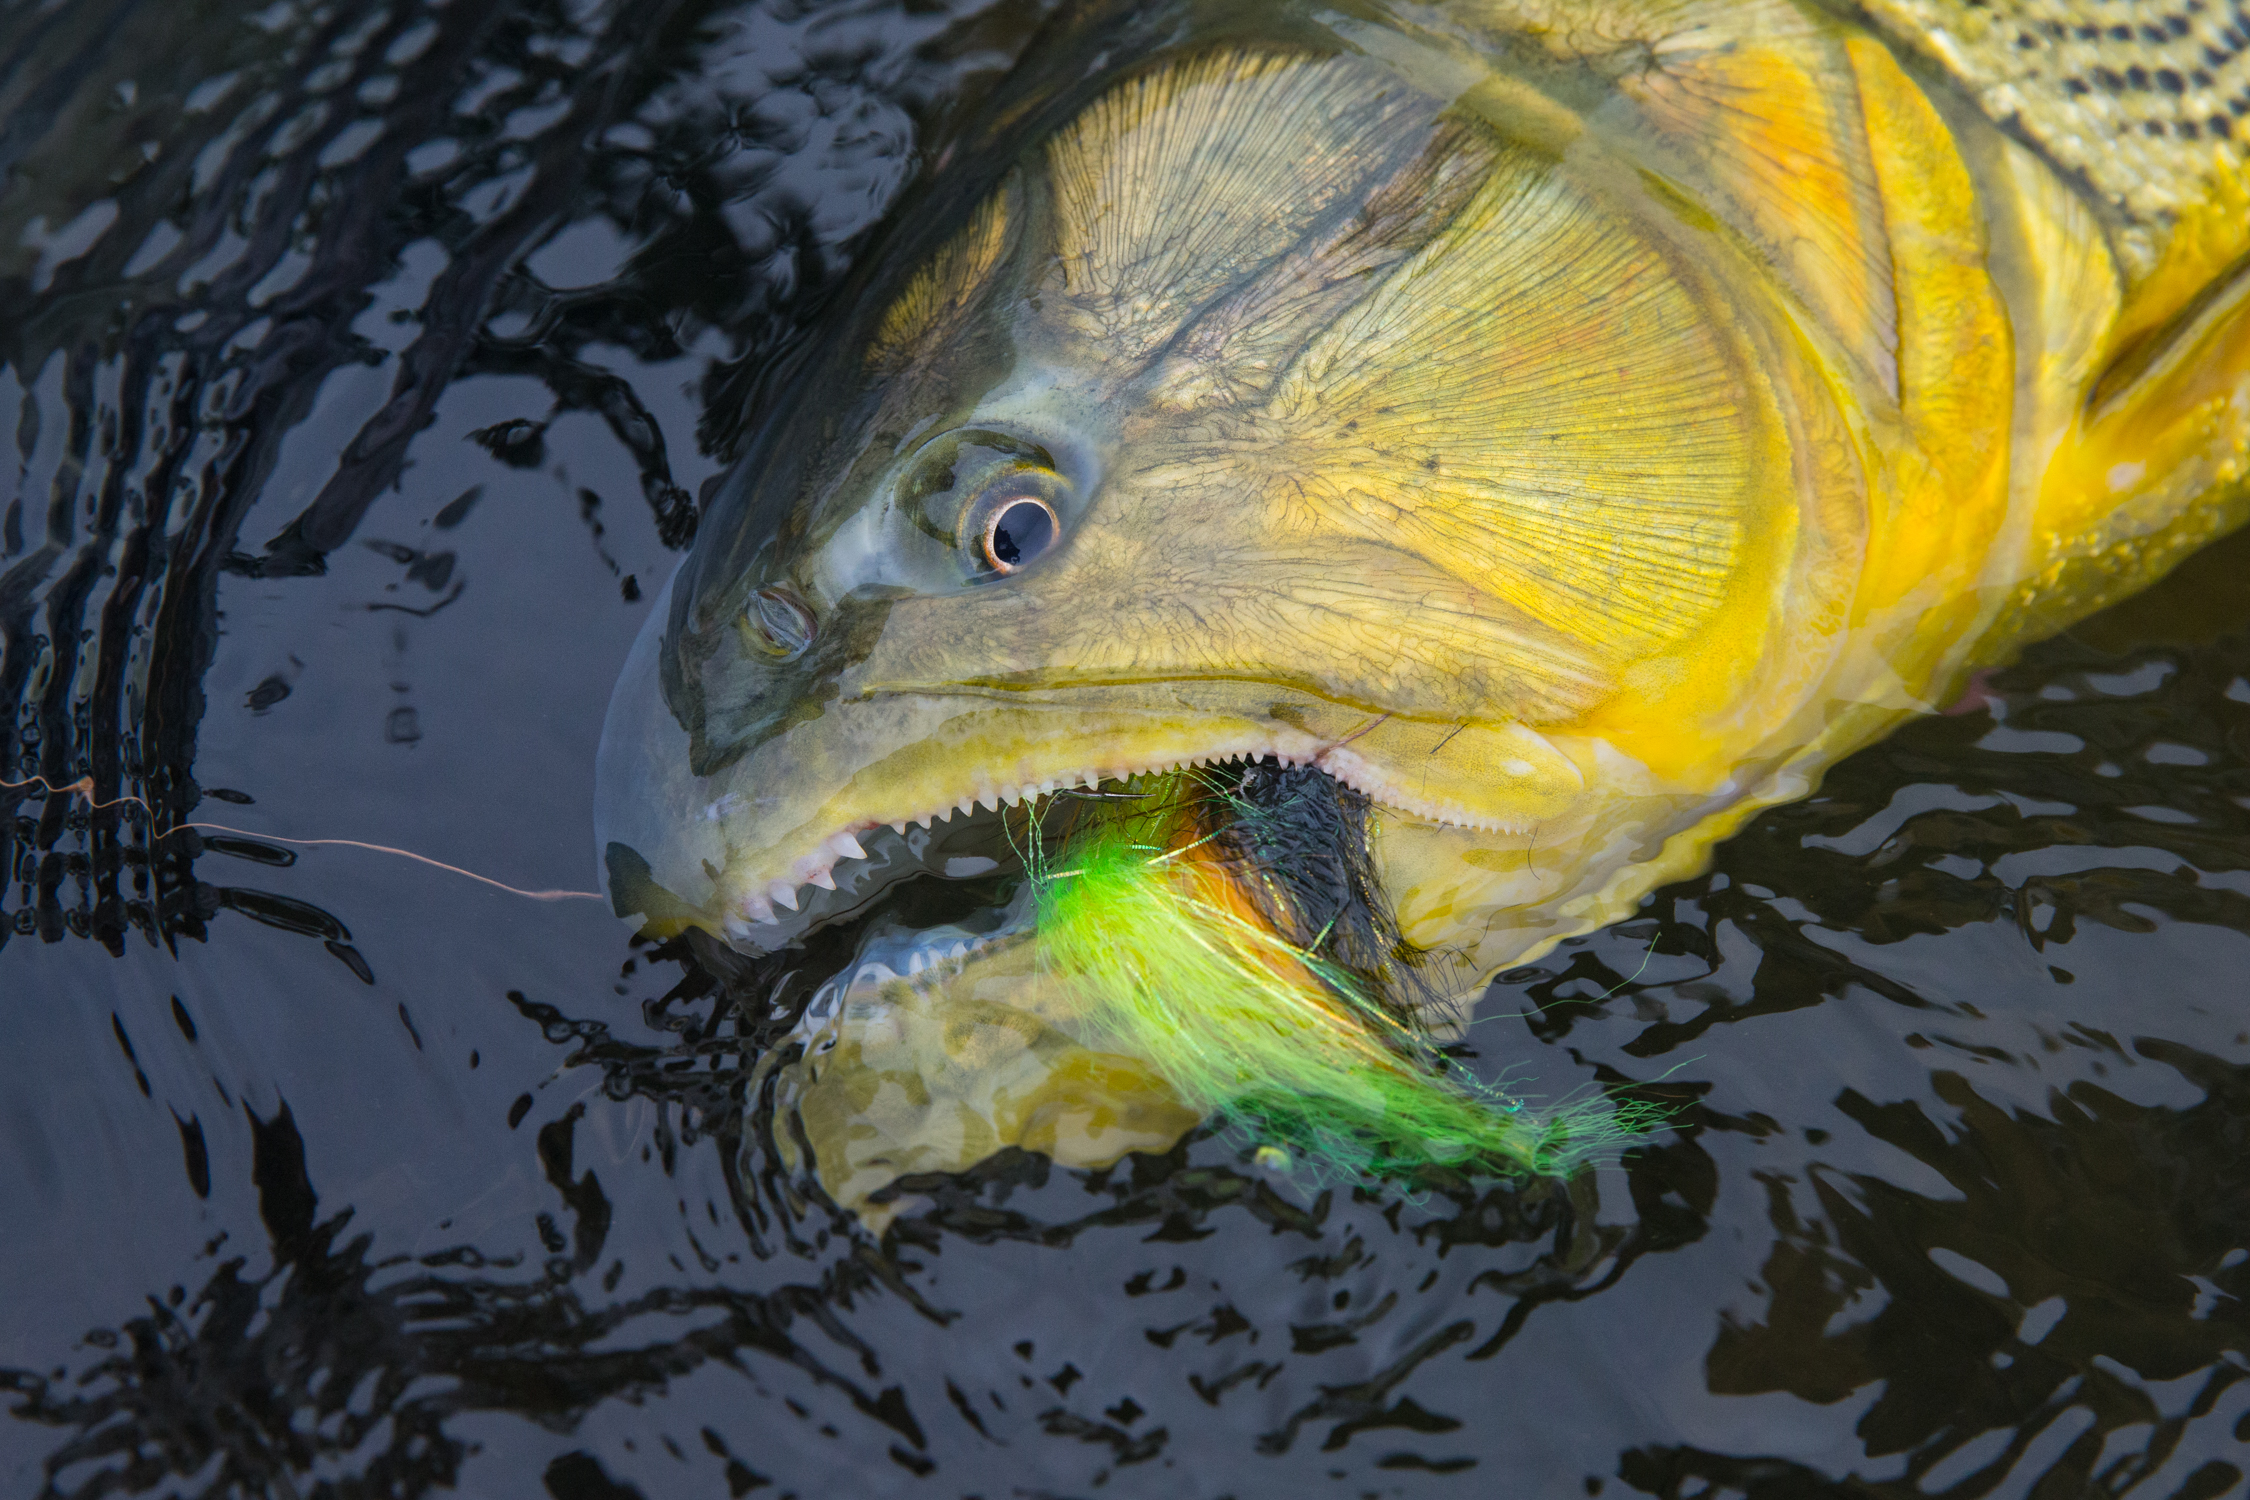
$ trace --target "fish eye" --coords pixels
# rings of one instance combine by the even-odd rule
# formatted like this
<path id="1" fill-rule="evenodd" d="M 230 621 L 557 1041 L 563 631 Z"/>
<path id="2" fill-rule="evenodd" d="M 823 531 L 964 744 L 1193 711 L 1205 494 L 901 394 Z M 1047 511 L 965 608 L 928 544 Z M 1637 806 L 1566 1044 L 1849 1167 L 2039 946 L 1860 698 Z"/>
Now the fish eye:
<path id="1" fill-rule="evenodd" d="M 918 451 L 899 484 L 898 494 L 904 513 L 920 531 L 956 550 L 977 574 L 986 578 L 1016 573 L 1052 549 L 1059 539 L 1071 489 L 1045 448 L 1017 437 L 984 429 L 962 429 L 938 435 Z"/>
<path id="2" fill-rule="evenodd" d="M 980 535 L 981 561 L 997 573 L 1012 573 L 1029 564 L 1048 549 L 1059 534 L 1059 523 L 1053 508 L 1037 495 L 1012 495 L 986 507 L 988 516 Z"/>

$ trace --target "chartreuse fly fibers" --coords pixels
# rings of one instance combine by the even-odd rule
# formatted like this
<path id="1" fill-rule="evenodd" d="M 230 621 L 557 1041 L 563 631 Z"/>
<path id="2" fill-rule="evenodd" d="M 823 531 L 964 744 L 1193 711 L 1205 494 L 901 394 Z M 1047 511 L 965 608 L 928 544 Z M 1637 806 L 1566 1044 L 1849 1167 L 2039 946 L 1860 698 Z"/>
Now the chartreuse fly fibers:
<path id="1" fill-rule="evenodd" d="M 1051 861 L 1033 849 L 1039 939 L 1051 970 L 1069 983 L 1095 1023 L 1153 1065 L 1192 1109 L 1234 1117 L 1332 1170 L 1404 1175 L 1432 1165 L 1472 1170 L 1562 1172 L 1648 1126 L 1638 1105 L 1584 1106 L 1535 1115 L 1467 1074 L 1332 964 L 1275 934 L 1191 819 L 1143 820 L 1100 821 L 1081 829 Z M 1194 800 L 1193 786 L 1173 776 L 1150 795 Z"/>

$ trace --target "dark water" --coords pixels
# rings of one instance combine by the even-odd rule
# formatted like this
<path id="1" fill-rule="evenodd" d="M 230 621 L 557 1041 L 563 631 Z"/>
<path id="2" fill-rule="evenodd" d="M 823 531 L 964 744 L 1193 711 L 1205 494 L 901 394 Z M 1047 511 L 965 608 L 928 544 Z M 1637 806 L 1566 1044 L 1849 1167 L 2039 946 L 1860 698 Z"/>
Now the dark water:
<path id="1" fill-rule="evenodd" d="M 777 1166 L 750 1072 L 762 1037 L 687 954 L 635 945 L 593 902 L 534 903 L 387 855 L 255 836 L 396 844 L 524 886 L 589 886 L 592 751 L 613 675 L 771 367 L 947 136 L 1044 18 L 1036 5 L 232 4 L 191 0 L 0 1 L 0 599 L 1 781 L 91 779 L 100 800 L 0 791 L 0 1493 L 314 1496 L 1131 1495 L 2240 1496 L 2250 1447 L 2250 546 L 2234 542 L 1994 679 L 1984 708 L 1920 724 L 1837 768 L 1818 799 L 1763 816 L 1699 879 L 1497 986 L 1473 1035 L 1482 1065 L 1669 1100 L 1677 1128 L 1572 1183 L 1463 1182 L 1417 1195 L 1293 1187 L 1217 1137 L 1087 1176 L 1017 1155 L 916 1187 L 930 1203 L 872 1244 Z M 191 818 L 253 833 L 156 836 Z"/>

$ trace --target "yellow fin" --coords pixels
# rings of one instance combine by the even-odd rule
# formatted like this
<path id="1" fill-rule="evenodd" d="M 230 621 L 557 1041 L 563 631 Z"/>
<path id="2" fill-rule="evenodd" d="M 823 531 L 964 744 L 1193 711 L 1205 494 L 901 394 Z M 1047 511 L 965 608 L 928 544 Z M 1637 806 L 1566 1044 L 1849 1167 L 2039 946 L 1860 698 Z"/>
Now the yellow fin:
<path id="1" fill-rule="evenodd" d="M 2153 339 L 2145 339 L 2096 383 L 2085 411 L 2051 462 L 2039 493 L 2031 576 L 1996 629 L 1996 647 L 2058 629 L 2114 599 L 2152 583 L 2189 552 L 2250 516 L 2250 263 L 2218 282 Z"/>
<path id="2" fill-rule="evenodd" d="M 1902 675 L 1917 681 L 1953 637 L 1987 607 L 1974 590 L 1985 552 L 2007 517 L 2011 423 L 2006 420 L 2016 384 L 2011 323 L 1991 279 L 1989 244 L 1973 182 L 1947 125 L 1885 46 L 1871 39 L 1853 38 L 1848 44 L 1868 120 L 1872 154 L 1885 209 L 1899 305 L 1901 442 L 1893 445 L 1856 608 L 1866 618 L 1904 603 L 1922 647 L 1899 660 Z"/>
<path id="3" fill-rule="evenodd" d="M 2033 153 L 2013 140 L 2005 140 L 1997 158 L 2004 199 L 2013 209 L 2015 255 L 2022 265 L 2015 315 L 2020 371 L 2020 402 L 2015 430 L 2014 483 L 2019 492 L 2036 494 L 2047 466 L 2070 429 L 2098 370 L 2119 312 L 2124 286 L 2092 208 Z"/>

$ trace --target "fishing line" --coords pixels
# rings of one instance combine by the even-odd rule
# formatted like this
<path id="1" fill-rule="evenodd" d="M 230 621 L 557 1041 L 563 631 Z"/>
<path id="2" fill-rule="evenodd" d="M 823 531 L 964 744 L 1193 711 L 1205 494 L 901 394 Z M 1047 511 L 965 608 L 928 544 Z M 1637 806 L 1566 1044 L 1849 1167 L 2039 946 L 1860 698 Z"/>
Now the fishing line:
<path id="1" fill-rule="evenodd" d="M 1649 966 L 1661 936 L 1661 931 L 1651 937 L 1640 965 L 1633 973 L 1599 995 L 1591 997 L 1568 997 L 1550 1003 L 1556 1007 L 1572 1004 L 1598 1005 L 1612 998 L 1637 981 Z M 1523 1020 L 1539 1016 L 1547 1006 L 1525 1011 L 1501 1013 L 1495 1012 L 1475 1019 L 1466 1024 L 1471 1026 L 1497 1020 Z"/>
<path id="2" fill-rule="evenodd" d="M 349 839 L 331 838 L 307 839 L 289 837 L 210 822 L 190 820 L 151 836 L 160 839 L 188 829 L 212 831 L 302 847 L 342 846 L 393 855 L 462 876 L 522 898 L 548 902 L 572 899 L 606 900 L 602 892 L 558 889 L 527 890 L 403 848 Z M 60 785 L 36 775 L 25 781 L 0 781 L 0 791 L 26 790 L 37 786 L 47 795 L 72 795 L 85 802 L 91 812 L 125 804 L 139 806 L 153 821 L 157 815 L 152 806 L 140 797 L 129 794 L 97 802 L 91 775 Z"/>

